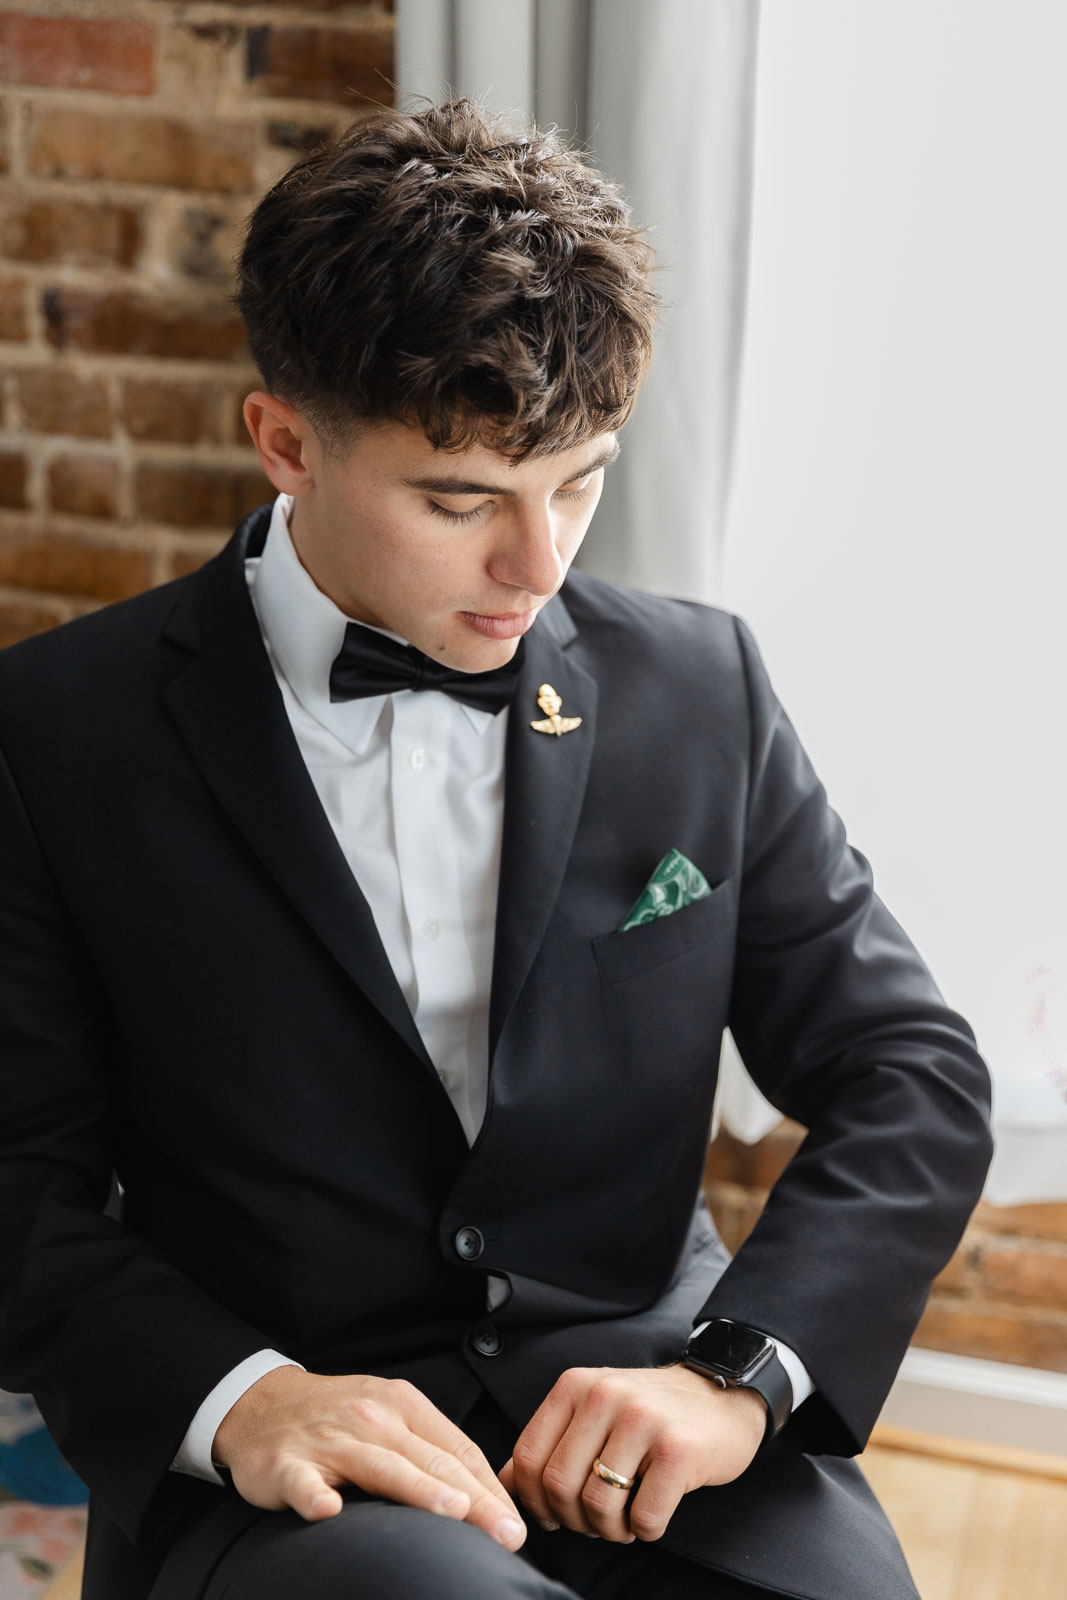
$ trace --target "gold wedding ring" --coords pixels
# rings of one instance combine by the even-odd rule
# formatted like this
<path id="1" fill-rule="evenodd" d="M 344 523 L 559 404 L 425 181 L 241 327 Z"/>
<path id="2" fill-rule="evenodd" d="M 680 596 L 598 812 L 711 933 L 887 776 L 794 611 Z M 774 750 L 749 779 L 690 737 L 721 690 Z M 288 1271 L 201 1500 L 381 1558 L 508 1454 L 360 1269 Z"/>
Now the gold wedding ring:
<path id="1" fill-rule="evenodd" d="M 593 1473 L 612 1486 L 625 1491 L 630 1490 L 636 1482 L 636 1477 L 627 1477 L 615 1472 L 603 1464 L 599 1456 L 594 1461 L 592 1468 Z"/>

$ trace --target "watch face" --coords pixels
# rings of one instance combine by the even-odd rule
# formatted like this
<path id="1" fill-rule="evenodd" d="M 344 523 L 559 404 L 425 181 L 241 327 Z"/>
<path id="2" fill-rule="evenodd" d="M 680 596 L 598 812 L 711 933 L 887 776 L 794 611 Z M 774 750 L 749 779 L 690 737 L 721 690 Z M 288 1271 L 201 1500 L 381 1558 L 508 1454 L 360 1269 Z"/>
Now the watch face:
<path id="1" fill-rule="evenodd" d="M 771 1343 L 766 1335 L 756 1330 L 721 1319 L 715 1319 L 694 1342 L 694 1347 L 702 1360 L 708 1361 L 727 1376 L 741 1378 L 764 1357 Z"/>

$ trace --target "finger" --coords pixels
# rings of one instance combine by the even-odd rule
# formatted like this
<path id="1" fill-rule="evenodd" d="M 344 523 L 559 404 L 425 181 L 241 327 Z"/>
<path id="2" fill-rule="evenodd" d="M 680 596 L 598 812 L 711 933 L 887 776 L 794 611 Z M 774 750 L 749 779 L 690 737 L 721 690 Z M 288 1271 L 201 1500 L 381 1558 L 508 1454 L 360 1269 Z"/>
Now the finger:
<path id="1" fill-rule="evenodd" d="M 458 1520 L 465 1520 L 472 1510 L 472 1496 L 465 1488 L 449 1481 L 442 1474 L 450 1470 L 439 1452 L 431 1463 L 438 1470 L 429 1470 L 411 1457 L 406 1448 L 396 1449 L 380 1442 L 346 1439 L 337 1442 L 332 1451 L 328 1475 L 338 1481 L 353 1484 L 376 1497 L 415 1507 Z M 453 1460 L 453 1475 L 459 1477 L 463 1471 Z M 481 1493 L 468 1473 L 467 1478 L 477 1495 Z M 433 1456 L 432 1447 L 422 1447 Z M 421 1442 L 414 1440 L 417 1450 Z"/>
<path id="2" fill-rule="evenodd" d="M 402 1380 L 392 1380 L 375 1392 L 356 1395 L 344 1406 L 336 1419 L 342 1428 L 332 1430 L 323 1448 L 331 1462 L 348 1473 L 356 1461 L 364 1472 L 366 1457 L 352 1454 L 351 1448 L 360 1444 L 397 1453 L 425 1475 L 467 1496 L 464 1518 L 475 1523 L 511 1550 L 517 1550 L 526 1537 L 526 1528 L 517 1509 L 477 1445 L 414 1386 Z M 359 1476 L 351 1481 L 391 1498 L 401 1498 L 394 1491 L 374 1488 Z M 421 1499 L 404 1503 L 422 1504 Z"/>
<path id="3" fill-rule="evenodd" d="M 500 1481 L 511 1496 L 515 1497 L 517 1493 L 514 1480 L 515 1476 L 514 1460 L 510 1459 L 501 1469 L 499 1475 Z M 557 1531 L 560 1525 L 557 1519 L 553 1517 L 538 1518 L 541 1527 L 546 1531 Z"/>
<path id="4" fill-rule="evenodd" d="M 595 1530 L 582 1505 L 581 1492 L 593 1460 L 608 1429 L 609 1395 L 603 1369 L 572 1369 L 562 1375 L 514 1447 L 516 1483 L 526 1504 L 541 1523 L 556 1521 L 576 1532 L 595 1537 Z"/>
<path id="5" fill-rule="evenodd" d="M 628 1492 L 601 1479 L 592 1469 L 597 1458 L 621 1476 L 633 1476 L 643 1459 L 651 1429 L 643 1405 L 629 1399 L 618 1377 L 604 1373 L 588 1385 L 567 1429 L 546 1464 L 543 1479 L 551 1506 L 566 1526 L 617 1542 L 633 1542 L 626 1515 Z"/>
<path id="6" fill-rule="evenodd" d="M 617 1422 L 595 1455 L 581 1493 L 584 1510 L 598 1536 L 609 1541 L 627 1543 L 634 1542 L 635 1534 L 629 1513 L 632 1488 L 622 1488 L 605 1480 L 594 1471 L 594 1462 L 599 1458 L 602 1466 L 627 1479 L 638 1479 L 648 1456 L 649 1439 L 655 1427 L 641 1402 L 631 1401 L 626 1404 Z"/>
<path id="7" fill-rule="evenodd" d="M 307 1521 L 324 1520 L 339 1513 L 342 1507 L 342 1499 L 336 1488 L 329 1484 L 319 1469 L 309 1461 L 294 1460 L 281 1463 L 276 1476 L 276 1485 L 280 1504 L 289 1506 Z"/>
<path id="8" fill-rule="evenodd" d="M 511 1481 L 506 1485 L 512 1493 L 516 1493 L 537 1521 L 543 1525 L 558 1524 L 559 1519 L 549 1500 L 543 1480 L 544 1469 L 573 1415 L 574 1406 L 573 1391 L 566 1381 L 572 1376 L 568 1372 L 559 1379 L 520 1435 L 513 1448 Z"/>
<path id="9" fill-rule="evenodd" d="M 662 1443 L 649 1460 L 629 1507 L 628 1517 L 629 1527 L 638 1540 L 655 1541 L 661 1537 L 688 1487 L 684 1465 L 685 1453 L 670 1441 Z"/>
<path id="10" fill-rule="evenodd" d="M 419 1391 L 412 1387 L 412 1400 L 403 1412 L 409 1429 L 424 1440 L 453 1456 L 475 1479 L 483 1491 L 499 1500 L 501 1510 L 519 1520 L 519 1513 L 510 1489 L 506 1489 L 478 1445 Z"/>
<path id="11" fill-rule="evenodd" d="M 510 1497 L 493 1474 L 493 1489 L 486 1489 L 477 1477 L 452 1453 L 409 1432 L 403 1444 L 404 1452 L 422 1471 L 466 1493 L 469 1504 L 465 1520 L 482 1528 L 508 1549 L 515 1550 L 525 1541 L 526 1528 Z"/>
<path id="12" fill-rule="evenodd" d="M 525 1540 L 526 1529 L 516 1508 L 476 1444 L 418 1392 L 407 1386 L 397 1395 L 400 1405 L 389 1405 L 374 1397 L 361 1396 L 345 1410 L 346 1432 L 333 1438 L 327 1447 L 332 1464 L 361 1487 L 377 1495 L 415 1505 L 425 1505 L 425 1480 L 435 1480 L 439 1490 L 450 1489 L 464 1495 L 464 1508 L 458 1515 L 483 1529 L 509 1550 L 517 1550 Z M 401 1459 L 411 1469 L 402 1473 L 395 1463 Z"/>

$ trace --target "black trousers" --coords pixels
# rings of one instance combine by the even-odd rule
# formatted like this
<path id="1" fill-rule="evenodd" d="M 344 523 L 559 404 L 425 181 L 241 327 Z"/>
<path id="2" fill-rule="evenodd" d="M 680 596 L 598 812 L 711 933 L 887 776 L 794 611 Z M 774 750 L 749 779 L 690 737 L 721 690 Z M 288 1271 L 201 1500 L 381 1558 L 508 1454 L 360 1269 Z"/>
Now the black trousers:
<path id="1" fill-rule="evenodd" d="M 374 1499 L 355 1489 L 346 1494 L 343 1510 L 336 1517 L 312 1525 L 291 1512 L 264 1513 L 246 1524 L 203 1575 L 164 1569 L 156 1594 L 180 1592 L 184 1600 L 578 1600 L 755 1600 L 766 1591 L 681 1558 L 654 1543 L 619 1544 L 587 1538 L 562 1528 L 549 1534 L 530 1518 L 528 1538 L 519 1554 L 509 1552 L 478 1528 L 416 1509 Z M 488 1397 L 483 1397 L 463 1427 L 480 1445 L 497 1471 L 511 1453 L 515 1430 Z M 175 1552 L 177 1561 L 186 1561 L 187 1553 Z"/>

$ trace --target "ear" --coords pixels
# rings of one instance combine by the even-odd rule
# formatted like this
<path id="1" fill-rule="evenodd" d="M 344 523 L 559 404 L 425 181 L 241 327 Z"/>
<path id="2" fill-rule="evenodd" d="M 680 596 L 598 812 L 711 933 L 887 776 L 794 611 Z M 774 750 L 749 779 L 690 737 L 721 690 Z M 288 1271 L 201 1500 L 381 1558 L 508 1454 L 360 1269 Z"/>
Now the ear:
<path id="1" fill-rule="evenodd" d="M 267 477 L 279 492 L 295 496 L 305 493 L 313 484 L 313 462 L 316 440 L 312 428 L 303 416 L 290 405 L 263 391 L 255 391 L 246 397 L 243 409 L 244 419 Z"/>

